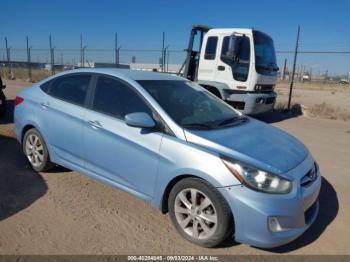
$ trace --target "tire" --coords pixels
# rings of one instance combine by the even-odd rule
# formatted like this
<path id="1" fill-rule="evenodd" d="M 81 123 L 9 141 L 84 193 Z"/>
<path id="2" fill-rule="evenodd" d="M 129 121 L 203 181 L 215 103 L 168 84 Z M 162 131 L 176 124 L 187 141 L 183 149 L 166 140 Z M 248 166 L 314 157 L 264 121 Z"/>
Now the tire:
<path id="1" fill-rule="evenodd" d="M 206 181 L 198 178 L 189 177 L 179 181 L 172 189 L 169 195 L 168 204 L 170 218 L 177 231 L 187 240 L 197 245 L 205 247 L 215 247 L 221 243 L 233 233 L 234 226 L 232 213 L 226 201 L 217 189 Z M 192 194 L 194 195 L 196 200 L 192 201 Z M 196 202 L 194 207 L 191 202 Z M 186 198 L 187 202 L 185 204 L 184 198 Z"/>
<path id="2" fill-rule="evenodd" d="M 4 116 L 6 112 L 6 98 L 0 94 L 0 101 L 1 99 L 0 108 L 0 116 Z"/>
<path id="3" fill-rule="evenodd" d="M 208 91 L 215 95 L 217 97 L 221 99 L 222 99 L 222 97 L 218 89 L 214 87 L 208 87 Z"/>
<path id="4" fill-rule="evenodd" d="M 32 167 L 35 171 L 39 172 L 46 171 L 53 167 L 54 165 L 50 160 L 49 153 L 45 142 L 42 136 L 37 129 L 33 128 L 27 131 L 24 136 L 22 145 L 23 151 Z"/>

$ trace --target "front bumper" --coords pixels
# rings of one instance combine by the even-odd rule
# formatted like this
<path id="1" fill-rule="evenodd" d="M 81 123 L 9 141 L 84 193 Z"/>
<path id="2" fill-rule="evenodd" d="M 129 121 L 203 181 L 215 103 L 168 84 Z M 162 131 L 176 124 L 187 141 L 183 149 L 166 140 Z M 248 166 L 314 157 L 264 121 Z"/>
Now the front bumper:
<path id="1" fill-rule="evenodd" d="M 230 104 L 234 104 L 241 103 L 241 107 L 238 109 L 240 110 L 245 114 L 253 115 L 255 114 L 259 114 L 270 111 L 273 109 L 276 100 L 277 94 L 274 92 L 271 92 L 267 93 L 254 93 L 236 94 L 232 94 L 227 97 L 226 98 L 226 102 Z"/>
<path id="2" fill-rule="evenodd" d="M 271 248 L 283 245 L 292 241 L 301 235 L 310 227 L 317 217 L 319 206 L 318 201 L 318 197 L 321 185 L 321 177 L 319 171 L 317 178 L 309 187 L 304 187 L 300 186 L 300 178 L 293 180 L 293 190 L 288 194 L 270 194 L 254 191 L 242 185 L 220 188 L 221 193 L 225 196 L 231 208 L 234 217 L 235 225 L 235 237 L 236 241 L 253 246 L 264 248 Z M 281 225 L 289 230 L 278 232 L 272 232 L 268 225 L 268 217 L 278 217 Z"/>

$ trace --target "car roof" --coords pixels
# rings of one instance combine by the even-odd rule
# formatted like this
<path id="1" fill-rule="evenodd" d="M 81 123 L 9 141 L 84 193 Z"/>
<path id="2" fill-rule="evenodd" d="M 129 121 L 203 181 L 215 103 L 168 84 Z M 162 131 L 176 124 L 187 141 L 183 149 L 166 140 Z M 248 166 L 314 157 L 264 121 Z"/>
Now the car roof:
<path id="1" fill-rule="evenodd" d="M 184 80 L 183 78 L 175 75 L 171 75 L 166 73 L 162 73 L 146 71 L 138 70 L 123 69 L 111 68 L 80 68 L 82 69 L 77 69 L 69 70 L 65 71 L 58 75 L 64 75 L 74 73 L 96 73 L 109 75 L 121 78 L 128 78 L 134 80 Z"/>

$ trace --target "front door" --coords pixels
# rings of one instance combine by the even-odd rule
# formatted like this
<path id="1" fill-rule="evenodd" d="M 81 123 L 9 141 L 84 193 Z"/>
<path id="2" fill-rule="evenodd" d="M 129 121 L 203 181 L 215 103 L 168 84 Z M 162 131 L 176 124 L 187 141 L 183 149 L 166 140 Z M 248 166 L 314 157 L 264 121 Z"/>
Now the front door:
<path id="1" fill-rule="evenodd" d="M 152 111 L 144 101 L 129 84 L 116 78 L 100 75 L 97 78 L 90 110 L 87 110 L 85 117 L 84 137 L 85 159 L 85 168 L 91 172 L 115 183 L 134 194 L 138 194 L 140 198 L 148 199 L 153 196 L 153 193 L 159 158 L 159 149 L 163 133 L 151 130 L 127 126 L 124 120 L 126 114 L 137 112 L 145 112 L 152 115 Z"/>
<path id="2" fill-rule="evenodd" d="M 229 49 L 230 36 L 223 36 L 221 43 L 221 51 L 219 52 L 220 56 L 217 60 L 217 72 L 214 79 L 218 82 L 227 84 L 230 88 L 234 88 L 239 89 L 244 91 L 248 89 L 249 82 L 250 56 L 250 38 L 246 36 L 236 36 L 239 41 L 241 41 L 240 45 L 240 49 L 237 55 L 236 61 L 234 61 L 226 55 Z"/>

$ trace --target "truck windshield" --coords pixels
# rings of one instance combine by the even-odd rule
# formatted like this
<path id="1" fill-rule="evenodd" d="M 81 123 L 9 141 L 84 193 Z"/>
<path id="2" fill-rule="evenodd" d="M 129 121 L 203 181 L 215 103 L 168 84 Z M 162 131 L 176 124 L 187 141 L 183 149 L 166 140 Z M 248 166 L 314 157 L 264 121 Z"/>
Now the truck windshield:
<path id="1" fill-rule="evenodd" d="M 269 36 L 261 32 L 254 30 L 253 33 L 255 53 L 255 65 L 257 73 L 265 75 L 277 75 L 278 67 L 277 68 L 276 56 L 273 41 Z"/>
<path id="2" fill-rule="evenodd" d="M 138 80 L 137 82 L 152 96 L 173 120 L 184 128 L 195 129 L 211 129 L 224 127 L 235 124 L 239 119 L 240 116 L 237 112 L 224 102 L 197 84 L 189 81 L 177 80 Z"/>

